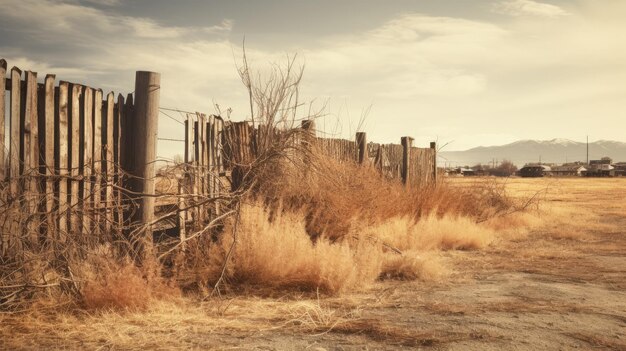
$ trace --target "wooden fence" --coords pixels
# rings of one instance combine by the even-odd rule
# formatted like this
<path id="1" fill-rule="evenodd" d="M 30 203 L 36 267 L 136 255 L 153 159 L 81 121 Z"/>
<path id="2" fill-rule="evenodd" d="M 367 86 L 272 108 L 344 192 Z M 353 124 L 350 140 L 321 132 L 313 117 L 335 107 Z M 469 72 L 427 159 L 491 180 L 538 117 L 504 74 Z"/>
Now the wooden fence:
<path id="1" fill-rule="evenodd" d="M 185 161 L 189 166 L 191 178 L 195 179 L 193 191 L 188 193 L 206 197 L 238 188 L 242 170 L 258 156 L 263 148 L 262 143 L 266 140 L 268 129 L 261 125 L 254 126 L 248 122 L 224 122 L 219 116 L 208 116 L 198 113 L 187 116 L 185 137 Z M 403 137 L 400 144 L 387 144 L 367 143 L 367 135 L 363 132 L 358 132 L 354 141 L 345 139 L 314 137 L 313 141 L 318 151 L 340 162 L 351 162 L 375 167 L 387 178 L 400 180 L 408 186 L 423 186 L 435 184 L 437 176 L 436 157 L 436 144 L 432 142 L 429 148 L 412 147 L 413 138 Z M 315 123 L 307 120 L 302 122 L 302 127 L 315 137 Z M 288 141 L 298 145 L 302 140 L 294 137 Z M 227 174 L 229 186 L 219 179 Z M 272 129 L 275 134 L 280 132 Z M 277 135 L 270 137 L 281 137 Z"/>
<path id="2" fill-rule="evenodd" d="M 37 73 L 14 67 L 8 72 L 6 60 L 0 61 L 0 254 L 19 245 L 37 246 L 49 240 L 57 242 L 89 240 L 111 241 L 115 235 L 131 235 L 139 231 L 148 240 L 152 240 L 152 230 L 159 219 L 155 220 L 155 168 L 160 86 L 160 74 L 151 72 L 136 72 L 134 95 L 104 94 L 102 90 L 66 81 L 56 82 L 54 75 L 46 75 L 40 84 Z M 186 115 L 184 161 L 178 184 L 178 197 L 173 212 L 182 239 L 188 222 L 199 226 L 221 215 L 220 202 L 215 200 L 237 188 L 246 165 L 251 163 L 271 138 L 282 137 L 277 131 L 245 122 L 225 122 L 221 117 L 197 113 Z M 325 154 L 341 162 L 352 162 L 375 167 L 388 178 L 401 180 L 408 186 L 421 186 L 434 183 L 436 176 L 436 152 L 434 142 L 429 149 L 412 147 L 412 138 L 403 137 L 400 145 L 368 143 L 366 133 L 357 133 L 355 140 L 336 139 L 315 137 L 315 121 L 303 121 L 302 127 L 310 132 L 308 140 L 293 139 L 294 143 L 312 143 Z M 10 103 L 5 107 L 5 95 Z"/>
<path id="3" fill-rule="evenodd" d="M 46 75 L 42 83 L 37 83 L 38 73 L 29 71 L 24 72 L 15 66 L 7 72 L 7 61 L 0 60 L 0 224 L 1 233 L 0 254 L 12 247 L 21 244 L 36 247 L 47 240 L 58 242 L 89 240 L 116 232 L 120 234 L 125 224 L 137 219 L 150 204 L 143 203 L 141 197 L 132 195 L 151 190 L 145 186 L 150 183 L 150 165 L 143 164 L 157 151 L 144 146 L 144 151 L 137 145 L 146 142 L 146 134 L 157 127 L 146 122 L 146 101 L 153 104 L 153 95 L 158 94 L 150 80 L 155 74 L 148 72 L 137 72 L 136 99 L 142 106 L 133 103 L 133 95 L 116 95 L 112 92 L 104 95 L 102 90 L 66 81 L 55 82 L 55 75 Z M 138 204 L 139 209 L 131 209 L 130 202 Z M 9 98 L 9 106 L 5 106 L 5 96 Z"/>

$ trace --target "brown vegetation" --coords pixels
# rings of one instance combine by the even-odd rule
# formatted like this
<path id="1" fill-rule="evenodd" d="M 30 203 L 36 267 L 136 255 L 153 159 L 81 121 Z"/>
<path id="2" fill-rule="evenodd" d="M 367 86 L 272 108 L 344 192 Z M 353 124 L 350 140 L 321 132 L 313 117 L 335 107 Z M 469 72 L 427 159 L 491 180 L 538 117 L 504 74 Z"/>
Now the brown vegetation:
<path id="1" fill-rule="evenodd" d="M 303 229 L 306 216 L 285 209 L 275 221 L 269 221 L 269 209 L 257 201 L 249 202 L 241 219 L 240 243 L 243 252 L 250 253 L 262 235 L 272 232 L 280 239 L 273 250 L 266 246 L 257 250 L 254 263 L 271 260 L 258 270 L 283 283 L 265 287 L 263 292 L 273 291 L 272 297 L 258 297 L 259 289 L 250 290 L 253 280 L 231 280 L 227 286 L 242 288 L 236 292 L 222 291 L 222 297 L 202 301 L 190 295 L 183 297 L 152 298 L 146 308 L 126 311 L 103 309 L 93 312 L 30 309 L 28 313 L 0 315 L 1 347 L 7 349 L 53 348 L 146 348 L 163 349 L 200 347 L 209 349 L 231 347 L 253 348 L 262 345 L 277 349 L 311 348 L 341 345 L 346 348 L 367 346 L 379 349 L 414 346 L 457 349 L 504 349 L 514 345 L 528 349 L 589 348 L 616 350 L 623 348 L 624 299 L 624 272 L 619 263 L 626 243 L 620 229 L 624 225 L 623 206 L 618 200 L 623 194 L 623 180 L 606 180 L 590 182 L 586 179 L 560 180 L 507 180 L 508 193 L 513 198 L 526 199 L 543 190 L 545 194 L 538 212 L 517 212 L 475 224 L 491 233 L 491 244 L 469 251 L 441 250 L 431 243 L 424 248 L 414 248 L 405 235 L 394 244 L 404 249 L 400 255 L 379 243 L 382 254 L 381 271 L 395 279 L 419 279 L 418 282 L 371 281 L 360 288 L 342 289 L 342 294 L 328 295 L 297 292 L 306 285 L 298 281 L 295 286 L 285 284 L 296 275 L 292 269 L 315 264 L 302 257 L 293 267 L 271 259 L 275 254 L 285 259 L 294 258 L 286 247 L 310 253 L 316 249 Z M 468 188 L 483 180 L 459 179 L 448 185 L 452 188 Z M 259 237 L 246 237 L 243 228 L 247 225 L 254 229 L 257 224 L 262 228 Z M 346 243 L 338 241 L 327 245 L 349 250 L 351 243 L 346 236 Z M 555 231 L 585 233 L 580 237 L 553 235 Z M 298 239 L 283 240 L 293 230 L 299 233 Z M 433 229 L 437 217 L 425 216 Z M 235 252 L 229 269 L 236 269 L 237 257 Z M 406 229 L 406 222 L 399 220 L 395 225 Z M 203 266 L 220 267 L 221 257 L 214 264 Z"/>

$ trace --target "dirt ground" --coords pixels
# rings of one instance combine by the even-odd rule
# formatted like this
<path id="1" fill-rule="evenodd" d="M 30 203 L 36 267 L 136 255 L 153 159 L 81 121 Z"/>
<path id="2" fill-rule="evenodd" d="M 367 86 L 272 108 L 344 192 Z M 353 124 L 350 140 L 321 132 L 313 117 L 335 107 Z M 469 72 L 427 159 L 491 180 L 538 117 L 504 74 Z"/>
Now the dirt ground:
<path id="1" fill-rule="evenodd" d="M 544 213 L 543 224 L 532 227 L 529 232 L 500 239 L 481 251 L 450 251 L 441 253 L 443 261 L 451 270 L 451 274 L 440 282 L 380 282 L 365 291 L 333 297 L 299 296 L 289 295 L 259 298 L 248 295 L 225 296 L 221 301 L 165 303 L 146 312 L 56 317 L 49 326 L 39 327 L 7 318 L 0 330 L 0 349 L 72 348 L 114 350 L 125 349 L 324 350 L 370 350 L 413 349 L 436 350 L 626 350 L 626 179 L 511 179 L 506 186 L 516 197 L 540 191 Z M 470 180 L 455 180 L 460 186 L 472 186 Z"/>

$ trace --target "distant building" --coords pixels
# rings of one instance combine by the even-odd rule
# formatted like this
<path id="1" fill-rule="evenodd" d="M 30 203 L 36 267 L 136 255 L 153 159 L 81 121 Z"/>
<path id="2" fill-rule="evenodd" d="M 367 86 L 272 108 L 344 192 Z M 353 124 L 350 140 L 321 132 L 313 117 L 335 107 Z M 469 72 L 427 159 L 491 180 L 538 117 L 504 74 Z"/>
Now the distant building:
<path id="1" fill-rule="evenodd" d="M 616 175 L 616 171 L 614 166 L 612 165 L 613 161 L 610 157 L 604 157 L 599 160 L 591 160 L 587 169 L 586 175 L 592 177 L 612 177 Z"/>
<path id="2" fill-rule="evenodd" d="M 556 176 L 562 177 L 569 176 L 581 176 L 586 175 L 587 169 L 581 165 L 563 165 L 561 166 L 557 166 L 551 167 L 551 175 Z"/>
<path id="3" fill-rule="evenodd" d="M 613 165 L 616 177 L 617 176 L 626 176 L 626 162 L 620 162 L 613 164 Z"/>
<path id="4" fill-rule="evenodd" d="M 527 165 L 521 168 L 518 172 L 521 177 L 542 177 L 551 175 L 551 167 L 545 165 L 531 164 L 532 165 Z"/>
<path id="5" fill-rule="evenodd" d="M 477 173 L 474 169 L 466 167 L 462 168 L 459 168 L 457 172 L 459 174 L 463 176 L 476 176 L 477 174 Z"/>
<path id="6" fill-rule="evenodd" d="M 611 158 L 609 157 L 603 157 L 599 160 L 591 160 L 589 163 L 590 166 L 609 165 L 610 165 L 613 163 Z"/>

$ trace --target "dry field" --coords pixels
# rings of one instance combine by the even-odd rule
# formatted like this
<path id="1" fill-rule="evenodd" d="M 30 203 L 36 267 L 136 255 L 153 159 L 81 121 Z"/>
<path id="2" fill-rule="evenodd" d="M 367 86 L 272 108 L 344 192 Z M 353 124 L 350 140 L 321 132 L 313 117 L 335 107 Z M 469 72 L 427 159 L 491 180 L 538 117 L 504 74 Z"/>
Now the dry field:
<path id="1" fill-rule="evenodd" d="M 88 349 L 111 350 L 141 349 L 310 350 L 426 349 L 441 350 L 538 350 L 589 349 L 625 350 L 626 343 L 626 179 L 508 179 L 505 188 L 515 197 L 536 199 L 522 212 L 513 212 L 480 228 L 470 222 L 425 218 L 413 230 L 429 233 L 432 238 L 447 230 L 464 236 L 466 230 L 476 241 L 457 244 L 453 239 L 431 239 L 432 247 L 422 247 L 412 261 L 390 260 L 384 264 L 395 265 L 393 272 L 402 272 L 401 265 L 413 265 L 408 271 L 418 275 L 412 281 L 384 280 L 335 294 L 313 293 L 296 293 L 288 289 L 242 289 L 224 292 L 221 297 L 203 298 L 169 296 L 149 304 L 145 310 L 50 311 L 34 308 L 32 313 L 0 316 L 0 349 Z M 469 187 L 494 180 L 474 179 L 449 179 L 452 187 Z M 379 228 L 382 237 L 400 223 Z M 416 247 L 399 239 L 393 243 L 399 247 Z M 304 268 L 314 264 L 302 259 Z M 326 262 L 328 267 L 342 262 Z M 301 244 L 295 241 L 288 244 L 294 247 Z"/>

